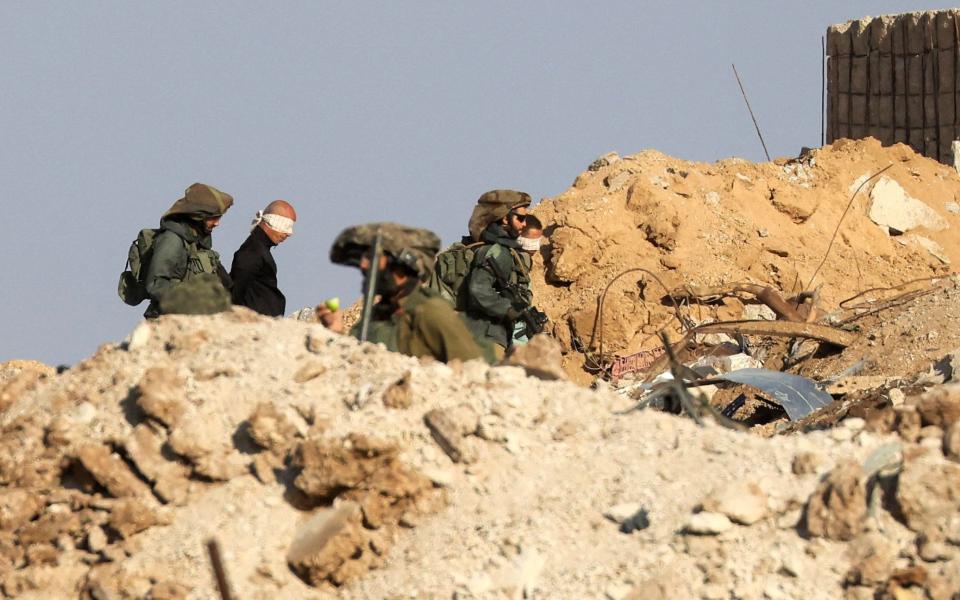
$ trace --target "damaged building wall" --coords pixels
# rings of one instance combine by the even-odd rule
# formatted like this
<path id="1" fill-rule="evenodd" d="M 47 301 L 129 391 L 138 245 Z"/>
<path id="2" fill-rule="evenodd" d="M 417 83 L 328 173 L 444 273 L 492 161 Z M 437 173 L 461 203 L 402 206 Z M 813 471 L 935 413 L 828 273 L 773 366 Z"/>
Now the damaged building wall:
<path id="1" fill-rule="evenodd" d="M 960 8 L 864 18 L 829 27 L 826 36 L 827 71 L 826 142 L 842 138 L 858 139 L 871 136 L 888 145 L 900 142 L 908 144 L 919 153 L 945 163 L 953 162 L 952 142 L 960 137 L 960 58 Z"/>

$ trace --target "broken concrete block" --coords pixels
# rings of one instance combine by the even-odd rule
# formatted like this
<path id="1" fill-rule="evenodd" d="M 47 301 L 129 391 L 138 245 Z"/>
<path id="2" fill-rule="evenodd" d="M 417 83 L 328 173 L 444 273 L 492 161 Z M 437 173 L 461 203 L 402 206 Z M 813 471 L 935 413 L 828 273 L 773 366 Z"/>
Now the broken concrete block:
<path id="1" fill-rule="evenodd" d="M 137 386 L 138 393 L 137 404 L 145 413 L 169 427 L 175 426 L 184 415 L 188 412 L 190 407 L 185 398 L 185 382 L 179 376 L 173 367 L 152 367 L 146 371 Z"/>
<path id="2" fill-rule="evenodd" d="M 953 538 L 960 539 L 960 518 L 956 518 L 960 511 L 960 465 L 948 462 L 940 462 L 916 460 L 907 462 L 899 476 L 896 497 L 899 507 L 908 526 L 913 531 L 924 534 L 934 539 Z"/>
<path id="3" fill-rule="evenodd" d="M 901 233 L 920 227 L 933 231 L 945 230 L 949 225 L 946 220 L 926 204 L 921 201 L 907 195 L 904 189 L 895 181 L 886 177 L 881 177 L 873 187 L 870 193 L 871 203 L 868 214 L 869 218 L 875 223 Z"/>
<path id="4" fill-rule="evenodd" d="M 505 362 L 508 365 L 522 367 L 528 375 L 545 380 L 566 380 L 567 376 L 562 364 L 562 350 L 560 344 L 553 337 L 543 334 L 533 336 L 526 344 L 514 345 Z"/>
<path id="5" fill-rule="evenodd" d="M 823 537 L 834 540 L 851 540 L 861 533 L 867 509 L 866 502 L 865 476 L 860 464 L 855 461 L 849 460 L 837 465 L 816 488 L 806 504 L 806 526 L 809 533 L 813 536 Z"/>
<path id="6" fill-rule="evenodd" d="M 261 447 L 268 450 L 280 452 L 284 451 L 293 443 L 297 436 L 297 429 L 284 414 L 280 412 L 274 404 L 269 402 L 263 402 L 258 404 L 253 413 L 248 419 L 248 432 L 251 438 Z"/>
<path id="7" fill-rule="evenodd" d="M 213 439 L 211 429 L 199 420 L 192 419 L 184 421 L 174 428 L 168 438 L 169 447 L 177 454 L 194 461 L 224 448 L 225 441 Z"/>
<path id="8" fill-rule="evenodd" d="M 135 427 L 132 435 L 128 437 L 124 444 L 124 448 L 128 457 L 136 466 L 139 472 L 154 484 L 161 480 L 167 481 L 166 486 L 170 486 L 172 480 L 183 479 L 185 484 L 190 472 L 189 468 L 179 462 L 167 460 L 163 455 L 162 449 L 165 438 L 148 423 L 141 423 Z M 161 494 L 162 499 L 169 502 L 173 500 Z"/>
<path id="9" fill-rule="evenodd" d="M 245 474 L 249 471 L 246 460 L 237 453 L 231 450 L 221 450 L 193 459 L 193 472 L 198 475 L 214 481 L 226 481 Z"/>
<path id="10" fill-rule="evenodd" d="M 960 419 L 960 384 L 948 384 L 936 387 L 923 394 L 916 402 L 916 408 L 921 418 L 923 426 L 933 425 L 943 428 Z"/>
<path id="11" fill-rule="evenodd" d="M 715 512 L 724 514 L 733 521 L 745 525 L 751 525 L 763 519 L 767 514 L 767 495 L 755 482 L 747 481 L 738 481 L 717 490 L 703 501 L 703 510 L 710 512 Z"/>
<path id="12" fill-rule="evenodd" d="M 153 509 L 136 499 L 122 499 L 111 511 L 108 523 L 112 529 L 125 539 L 152 526 L 159 524 L 161 520 Z"/>
<path id="13" fill-rule="evenodd" d="M 321 553 L 331 540 L 343 531 L 352 519 L 359 520 L 360 508 L 358 503 L 348 501 L 340 503 L 339 507 L 328 509 L 322 509 L 300 527 L 287 553 L 287 562 L 294 566 L 300 565 Z"/>
<path id="14" fill-rule="evenodd" d="M 40 495 L 21 489 L 7 489 L 0 489 L 0 530 L 9 531 L 14 531 L 24 524 L 32 520 L 34 516 L 38 514 L 45 504 L 44 498 Z"/>
<path id="15" fill-rule="evenodd" d="M 79 449 L 75 457 L 80 463 L 94 478 L 101 485 L 113 496 L 117 498 L 136 498 L 154 500 L 149 487 L 132 472 L 123 460 L 104 445 L 96 444 L 89 444 Z"/>
<path id="16" fill-rule="evenodd" d="M 463 442 L 464 437 L 477 431 L 479 420 L 478 416 L 472 408 L 466 405 L 462 405 L 458 407 L 447 409 L 435 409 L 424 414 L 424 420 L 434 439 L 447 455 L 455 462 L 471 462 L 475 458 Z"/>

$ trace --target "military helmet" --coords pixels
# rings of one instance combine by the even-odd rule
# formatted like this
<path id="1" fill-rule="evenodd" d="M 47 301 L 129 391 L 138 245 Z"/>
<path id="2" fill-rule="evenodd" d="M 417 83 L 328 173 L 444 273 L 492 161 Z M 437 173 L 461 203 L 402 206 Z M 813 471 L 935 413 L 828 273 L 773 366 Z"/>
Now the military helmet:
<path id="1" fill-rule="evenodd" d="M 515 190 L 500 189 L 489 191 L 480 196 L 470 218 L 468 228 L 471 236 L 479 242 L 481 233 L 491 223 L 498 221 L 517 208 L 529 206 L 532 201 L 529 194 Z"/>
<path id="2" fill-rule="evenodd" d="M 359 266 L 362 256 L 368 252 L 373 244 L 377 233 L 381 233 L 383 251 L 395 261 L 419 275 L 421 279 L 427 278 L 432 270 L 435 257 L 440 249 L 440 238 L 434 233 L 425 229 L 410 227 L 394 223 L 383 222 L 358 225 L 345 229 L 335 239 L 330 251 L 330 259 L 333 263 L 349 266 Z"/>
<path id="3" fill-rule="evenodd" d="M 232 205 L 234 201 L 232 196 L 212 186 L 201 183 L 194 183 L 185 190 L 183 197 L 177 200 L 163 216 L 183 215 L 198 218 L 204 218 L 222 216 Z"/>

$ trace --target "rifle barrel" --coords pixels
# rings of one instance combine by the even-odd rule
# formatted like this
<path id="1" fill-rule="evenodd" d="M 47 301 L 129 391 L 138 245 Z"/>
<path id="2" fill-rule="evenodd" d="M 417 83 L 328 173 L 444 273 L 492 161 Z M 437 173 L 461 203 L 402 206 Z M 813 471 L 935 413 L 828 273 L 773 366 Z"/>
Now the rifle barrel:
<path id="1" fill-rule="evenodd" d="M 361 316 L 360 342 L 368 341 L 369 327 L 372 315 L 373 306 L 376 293 L 376 283 L 379 273 L 379 259 L 382 253 L 382 233 L 378 231 L 375 237 L 374 242 L 371 248 L 370 261 L 370 265 L 368 271 L 367 284 Z"/>

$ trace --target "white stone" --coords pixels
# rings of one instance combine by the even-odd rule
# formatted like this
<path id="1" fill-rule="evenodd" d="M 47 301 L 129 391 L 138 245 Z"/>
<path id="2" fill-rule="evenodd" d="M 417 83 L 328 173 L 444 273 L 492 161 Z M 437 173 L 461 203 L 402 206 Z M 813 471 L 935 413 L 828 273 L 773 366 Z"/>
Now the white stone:
<path id="1" fill-rule="evenodd" d="M 710 205 L 714 206 L 718 206 L 720 203 L 720 194 L 714 191 L 711 191 L 706 194 L 705 198 L 705 202 Z"/>
<path id="2" fill-rule="evenodd" d="M 945 219 L 926 204 L 919 200 L 908 196 L 903 188 L 895 181 L 883 176 L 873 187 L 870 193 L 871 203 L 868 214 L 869 218 L 876 224 L 901 232 L 907 232 L 920 226 L 933 231 L 946 229 L 949 225 Z"/>
<path id="3" fill-rule="evenodd" d="M 766 305 L 762 304 L 747 304 L 743 310 L 743 318 L 746 320 L 776 320 L 777 318 L 776 313 Z"/>
<path id="4" fill-rule="evenodd" d="M 143 321 L 131 332 L 127 346 L 127 351 L 133 351 L 143 347 L 148 343 L 152 335 L 152 325 L 147 321 Z"/>
<path id="5" fill-rule="evenodd" d="M 720 513 L 706 512 L 694 513 L 688 520 L 684 528 L 685 532 L 702 535 L 716 535 L 727 531 L 732 528 L 732 523 L 726 515 Z"/>
<path id="6" fill-rule="evenodd" d="M 945 207 L 948 212 L 952 214 L 960 214 L 960 205 L 956 202 L 951 201 L 945 203 Z"/>
<path id="7" fill-rule="evenodd" d="M 102 528 L 98 526 L 94 526 L 87 534 L 87 548 L 93 552 L 98 552 L 104 549 L 107 545 L 107 537 Z"/>
<path id="8" fill-rule="evenodd" d="M 960 141 L 954 140 L 951 145 L 954 159 L 954 166 L 956 171 L 960 174 Z"/>
<path id="9" fill-rule="evenodd" d="M 643 506 L 638 503 L 620 503 L 609 508 L 603 513 L 605 517 L 621 525 L 629 520 L 637 514 Z"/>
<path id="10" fill-rule="evenodd" d="M 628 597 L 634 588 L 626 583 L 615 583 L 608 586 L 605 590 L 605 597 L 609 600 L 622 600 Z"/>
<path id="11" fill-rule="evenodd" d="M 425 476 L 435 485 L 439 487 L 450 487 L 454 482 L 454 475 L 449 469 L 435 468 L 425 468 L 422 471 Z"/>
<path id="12" fill-rule="evenodd" d="M 866 422 L 863 418 L 856 417 L 852 417 L 844 420 L 842 423 L 843 426 L 855 432 L 861 431 L 865 428 Z"/>
<path id="13" fill-rule="evenodd" d="M 850 429 L 843 427 L 836 427 L 830 430 L 830 436 L 834 441 L 841 442 L 849 441 L 853 438 L 854 432 Z"/>
<path id="14" fill-rule="evenodd" d="M 892 388 L 888 393 L 889 398 L 892 406 L 896 407 L 904 405 L 905 399 L 905 393 L 901 389 L 897 388 Z"/>

